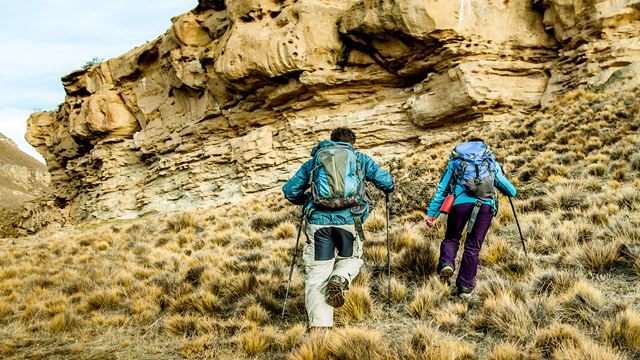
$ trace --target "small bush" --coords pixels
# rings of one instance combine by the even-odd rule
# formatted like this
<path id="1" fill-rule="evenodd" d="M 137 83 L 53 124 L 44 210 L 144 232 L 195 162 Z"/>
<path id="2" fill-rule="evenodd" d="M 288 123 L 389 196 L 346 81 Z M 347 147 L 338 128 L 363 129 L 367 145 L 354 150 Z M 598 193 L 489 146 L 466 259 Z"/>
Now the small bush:
<path id="1" fill-rule="evenodd" d="M 502 292 L 502 294 L 486 299 L 481 310 L 478 318 L 474 319 L 472 326 L 477 329 L 486 330 L 514 340 L 519 340 L 527 336 L 533 326 L 533 322 L 526 306 L 523 302 L 518 301 L 508 294 Z"/>
<path id="2" fill-rule="evenodd" d="M 372 329 L 347 327 L 348 328 L 339 329 L 330 335 L 330 340 L 327 345 L 331 355 L 329 359 L 359 360 L 360 359 L 383 360 L 392 360 L 389 350 L 389 345 L 386 341 L 382 333 Z M 319 356 L 314 358 L 320 359 Z"/>
<path id="3" fill-rule="evenodd" d="M 180 213 L 175 215 L 174 215 L 167 220 L 167 228 L 172 231 L 179 232 L 185 229 L 198 227 L 199 223 L 197 216 L 192 213 Z"/>
<path id="4" fill-rule="evenodd" d="M 368 288 L 360 286 L 354 286 L 353 284 L 347 293 L 344 305 L 340 307 L 336 314 L 339 319 L 346 321 L 362 321 L 371 313 L 373 306 L 373 301 L 370 295 Z"/>
<path id="5" fill-rule="evenodd" d="M 284 340 L 281 346 L 283 351 L 290 351 L 294 348 L 300 344 L 303 339 L 306 332 L 306 326 L 302 324 L 296 324 L 290 328 L 285 331 L 284 336 Z"/>
<path id="6" fill-rule="evenodd" d="M 627 358 L 609 347 L 600 345 L 590 341 L 580 347 L 576 346 L 562 346 L 556 349 L 553 353 L 553 359 L 556 360 L 626 360 Z"/>
<path id="7" fill-rule="evenodd" d="M 555 295 L 563 294 L 568 290 L 581 279 L 575 272 L 565 271 L 560 272 L 553 270 L 549 270 L 544 272 L 535 278 L 533 284 L 533 290 L 536 294 Z"/>
<path id="8" fill-rule="evenodd" d="M 424 242 L 418 242 L 404 249 L 399 255 L 396 261 L 393 262 L 394 271 L 407 278 L 422 279 L 429 277 L 436 273 L 439 254 L 439 251 L 433 246 Z"/>
<path id="9" fill-rule="evenodd" d="M 574 185 L 564 185 L 556 187 L 555 189 L 546 192 L 545 199 L 545 206 L 548 211 L 566 211 L 581 208 L 584 204 L 586 200 L 586 195 L 579 188 Z"/>
<path id="10" fill-rule="evenodd" d="M 531 358 L 516 344 L 509 342 L 505 342 L 497 345 L 486 355 L 481 359 L 486 360 L 527 360 Z"/>
<path id="11" fill-rule="evenodd" d="M 606 322 L 604 328 L 604 338 L 612 345 L 621 349 L 629 349 L 635 351 L 640 351 L 640 313 L 628 308 L 616 314 L 615 318 Z"/>
<path id="12" fill-rule="evenodd" d="M 597 325 L 599 322 L 598 312 L 604 304 L 602 297 L 599 291 L 584 281 L 578 281 L 561 299 L 557 311 L 560 320 L 571 324 Z"/>
<path id="13" fill-rule="evenodd" d="M 404 282 L 401 281 L 395 277 L 391 276 L 391 297 L 392 303 L 396 303 L 405 299 L 407 295 L 407 287 Z M 380 278 L 380 281 L 378 285 L 379 292 L 379 296 L 381 301 L 388 302 L 388 277 L 385 276 Z"/>
<path id="14" fill-rule="evenodd" d="M 259 324 L 263 323 L 268 319 L 269 315 L 267 311 L 263 307 L 258 304 L 252 304 L 246 308 L 243 317 L 245 321 L 252 322 Z"/>
<path id="15" fill-rule="evenodd" d="M 575 251 L 571 251 L 572 254 L 568 264 L 581 267 L 589 271 L 597 273 L 604 273 L 610 271 L 616 267 L 619 262 L 620 256 L 620 244 L 598 241 L 593 241 L 593 242 L 581 245 Z"/>
<path id="16" fill-rule="evenodd" d="M 449 288 L 445 285 L 441 284 L 437 279 L 431 278 L 427 283 L 417 290 L 413 300 L 411 302 L 407 307 L 408 314 L 420 319 L 427 319 L 428 317 L 436 306 L 444 301 L 449 295 Z"/>
<path id="17" fill-rule="evenodd" d="M 385 229 L 386 225 L 386 220 L 385 216 L 381 215 L 377 212 L 375 212 L 368 218 L 364 224 L 364 228 L 369 232 L 379 232 Z"/>
<path id="18" fill-rule="evenodd" d="M 499 265 L 503 263 L 505 259 L 513 250 L 512 246 L 505 240 L 501 237 L 493 237 L 489 239 L 488 243 L 483 246 L 480 253 L 480 259 L 482 264 L 491 265 Z"/>
<path id="19" fill-rule="evenodd" d="M 172 333 L 176 335 L 183 336 L 191 336 L 197 334 L 199 331 L 199 318 L 192 316 L 173 315 L 173 316 L 167 318 L 164 322 L 164 324 L 168 330 Z"/>
<path id="20" fill-rule="evenodd" d="M 538 330 L 535 335 L 532 346 L 532 352 L 541 358 L 549 358 L 557 348 L 563 346 L 582 347 L 586 340 L 585 336 L 577 329 L 569 325 L 559 323 L 555 323 L 547 328 Z"/>
<path id="21" fill-rule="evenodd" d="M 438 360 L 472 360 L 476 358 L 473 349 L 469 344 L 459 340 L 447 337 L 433 329 L 423 326 L 418 326 L 414 331 L 412 335 L 404 345 L 401 352 L 401 358 L 413 360 L 423 359 Z"/>
<path id="22" fill-rule="evenodd" d="M 247 355 L 252 357 L 264 353 L 277 344 L 277 332 L 272 327 L 265 327 L 263 328 L 253 328 L 243 333 L 236 338 L 236 343 L 239 348 L 244 351 Z"/>
<path id="23" fill-rule="evenodd" d="M 305 342 L 291 353 L 288 357 L 289 360 L 310 360 L 333 359 L 328 347 L 329 340 L 329 333 L 324 331 L 312 331 L 311 335 L 306 342 Z"/>
<path id="24" fill-rule="evenodd" d="M 49 331 L 53 333 L 57 333 L 65 331 L 69 331 L 77 327 L 80 323 L 81 319 L 71 312 L 67 311 L 66 312 L 55 315 L 51 321 L 49 327 Z"/>
<path id="25" fill-rule="evenodd" d="M 121 307 L 122 299 L 122 294 L 118 290 L 112 289 L 113 290 L 99 291 L 95 292 L 91 294 L 86 297 L 86 306 L 90 311 L 95 310 L 116 310 Z"/>
<path id="26" fill-rule="evenodd" d="M 409 248 L 413 246 L 421 240 L 421 236 L 414 226 L 410 225 L 405 225 L 394 231 L 390 234 L 391 242 L 391 246 L 393 251 L 398 252 L 405 248 Z"/>
<path id="27" fill-rule="evenodd" d="M 291 223 L 287 222 L 282 222 L 284 223 L 281 223 L 275 228 L 274 233 L 274 237 L 277 239 L 285 239 L 293 237 L 296 233 L 297 229 L 295 225 Z"/>

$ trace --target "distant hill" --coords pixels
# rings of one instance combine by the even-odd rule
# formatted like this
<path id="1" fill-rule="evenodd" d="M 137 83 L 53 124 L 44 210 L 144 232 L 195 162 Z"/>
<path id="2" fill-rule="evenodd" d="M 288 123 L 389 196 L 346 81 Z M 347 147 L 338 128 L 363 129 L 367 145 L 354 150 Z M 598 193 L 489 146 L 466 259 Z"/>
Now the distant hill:
<path id="1" fill-rule="evenodd" d="M 0 207 L 14 204 L 29 200 L 47 191 L 50 178 L 45 165 L 29 155 L 21 151 L 12 140 L 0 133 Z"/>

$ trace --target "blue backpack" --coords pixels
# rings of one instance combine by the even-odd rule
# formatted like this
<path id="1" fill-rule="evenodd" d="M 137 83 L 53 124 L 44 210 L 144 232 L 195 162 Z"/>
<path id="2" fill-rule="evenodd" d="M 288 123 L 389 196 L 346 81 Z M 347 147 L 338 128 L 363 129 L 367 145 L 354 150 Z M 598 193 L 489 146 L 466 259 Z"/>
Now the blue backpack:
<path id="1" fill-rule="evenodd" d="M 494 184 L 496 167 L 496 160 L 492 151 L 486 143 L 479 141 L 460 143 L 454 148 L 450 156 L 450 160 L 453 164 L 454 174 L 454 178 L 462 184 L 467 195 L 483 200 L 490 200 L 495 198 Z"/>
<path id="2" fill-rule="evenodd" d="M 365 182 L 360 168 L 360 164 L 355 152 L 350 146 L 344 144 L 336 143 L 336 144 L 320 148 L 314 155 L 314 165 L 311 171 L 310 177 L 311 193 L 313 202 L 320 207 L 332 209 L 341 209 L 358 206 L 362 204 L 366 195 Z"/>

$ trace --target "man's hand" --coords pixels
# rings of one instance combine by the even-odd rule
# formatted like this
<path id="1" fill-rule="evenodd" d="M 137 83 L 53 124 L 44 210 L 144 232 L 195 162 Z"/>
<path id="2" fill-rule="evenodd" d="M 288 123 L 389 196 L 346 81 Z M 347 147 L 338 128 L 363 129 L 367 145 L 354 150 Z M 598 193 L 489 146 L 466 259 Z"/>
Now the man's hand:
<path id="1" fill-rule="evenodd" d="M 437 218 L 433 217 L 426 216 L 428 217 L 425 218 L 425 222 L 427 226 L 431 227 L 435 226 L 436 222 L 437 222 Z"/>

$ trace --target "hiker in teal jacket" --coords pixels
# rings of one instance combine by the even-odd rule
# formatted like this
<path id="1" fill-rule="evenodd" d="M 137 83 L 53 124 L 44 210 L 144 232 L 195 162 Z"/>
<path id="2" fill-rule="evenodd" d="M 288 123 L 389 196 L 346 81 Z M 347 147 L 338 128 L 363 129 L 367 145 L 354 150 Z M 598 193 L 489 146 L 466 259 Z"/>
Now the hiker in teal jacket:
<path id="1" fill-rule="evenodd" d="M 309 201 L 310 193 L 304 192 L 310 188 L 309 179 L 314 162 L 313 158 L 319 149 L 337 144 L 347 145 L 352 148 L 352 144 L 345 142 L 337 142 L 325 140 L 319 143 L 311 152 L 311 159 L 305 162 L 297 172 L 282 188 L 284 194 L 287 200 L 296 205 L 304 205 L 305 211 L 311 212 L 308 221 L 311 224 L 326 225 L 337 225 L 354 224 L 354 220 L 352 214 L 351 209 L 331 210 L 314 209 L 313 202 Z M 370 182 L 377 188 L 385 192 L 392 192 L 394 188 L 394 184 L 392 176 L 386 171 L 380 168 L 376 162 L 364 153 L 356 152 L 360 165 L 366 181 Z M 365 204 L 365 208 L 362 214 L 362 221 L 364 222 L 368 216 L 368 204 Z"/>
<path id="2" fill-rule="evenodd" d="M 445 199 L 451 192 L 449 188 L 452 180 L 454 163 L 449 162 L 429 206 L 427 214 L 428 217 L 434 219 L 441 215 L 439 211 Z M 496 176 L 494 185 L 501 193 L 512 198 L 516 195 L 516 189 L 506 178 L 500 164 L 496 162 Z M 466 194 L 463 184 L 459 180 L 455 180 L 453 192 L 455 199 L 453 206 L 461 204 L 475 204 L 478 199 Z M 482 202 L 492 208 L 495 213 L 497 209 L 496 199 L 490 199 Z"/>
<path id="3" fill-rule="evenodd" d="M 333 327 L 333 311 L 344 304 L 346 290 L 357 275 L 363 263 L 362 256 L 363 237 L 362 224 L 368 216 L 368 205 L 365 198 L 361 199 L 365 203 L 357 210 L 359 216 L 354 216 L 350 207 L 337 209 L 319 208 L 313 201 L 308 190 L 311 188 L 311 174 L 316 162 L 315 156 L 321 150 L 328 152 L 338 148 L 352 161 L 356 161 L 356 166 L 347 168 L 350 174 L 359 166 L 358 178 L 371 183 L 380 190 L 390 194 L 394 189 L 393 177 L 386 171 L 382 169 L 368 156 L 359 152 L 354 153 L 355 135 L 349 128 L 337 128 L 331 134 L 331 141 L 323 141 L 316 146 L 311 153 L 311 159 L 305 162 L 297 172 L 282 188 L 286 199 L 297 205 L 303 205 L 308 223 L 305 230 L 306 241 L 302 255 L 305 269 L 305 306 L 307 311 L 309 328 Z M 338 174 L 340 167 L 334 167 L 334 174 Z"/>
<path id="4" fill-rule="evenodd" d="M 467 237 L 465 241 L 463 254 L 456 282 L 457 295 L 464 296 L 471 296 L 476 285 L 476 277 L 480 250 L 493 218 L 497 212 L 498 206 L 497 202 L 496 189 L 504 195 L 511 197 L 516 196 L 516 189 L 506 178 L 501 166 L 495 159 L 491 150 L 481 139 L 473 138 L 467 142 L 459 144 L 453 151 L 443 176 L 430 203 L 425 221 L 427 225 L 434 226 L 445 198 L 449 195 L 453 195 L 455 199 L 448 215 L 445 237 L 441 244 L 438 271 L 442 282 L 447 284 L 455 269 L 455 261 L 463 229 L 467 226 Z M 469 189 L 469 184 L 473 185 L 475 180 L 478 187 L 475 192 Z M 486 197 L 480 198 L 476 194 L 481 191 Z M 461 177 L 467 177 L 467 188 Z M 465 158 L 470 159 L 468 163 Z"/>

